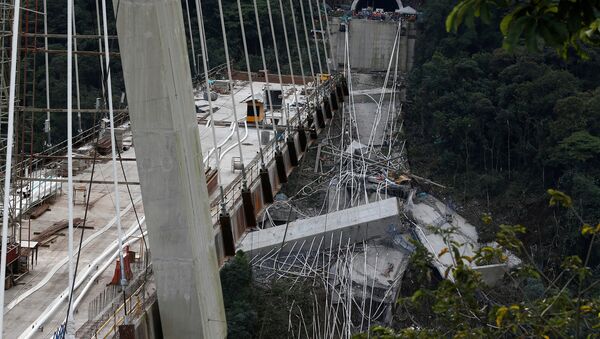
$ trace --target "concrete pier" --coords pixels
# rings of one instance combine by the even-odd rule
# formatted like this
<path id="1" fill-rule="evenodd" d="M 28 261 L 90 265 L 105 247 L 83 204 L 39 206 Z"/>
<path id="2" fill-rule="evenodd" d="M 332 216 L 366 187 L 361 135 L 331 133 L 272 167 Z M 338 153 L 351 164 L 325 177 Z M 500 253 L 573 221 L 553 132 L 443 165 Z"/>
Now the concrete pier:
<path id="1" fill-rule="evenodd" d="M 145 211 L 164 338 L 226 338 L 226 325 L 209 202 L 199 133 L 195 117 L 189 113 L 195 110 L 181 5 L 177 0 L 115 0 L 114 4 L 119 6 L 117 28 L 137 158 L 137 162 Z"/>
<path id="2" fill-rule="evenodd" d="M 367 72 L 376 71 L 382 72 L 387 70 L 392 52 L 399 21 L 381 21 L 361 19 L 352 19 L 347 25 L 350 54 L 350 66 L 353 71 Z M 414 51 L 416 39 L 416 25 L 412 22 L 402 22 L 399 45 L 399 71 L 405 73 L 410 71 L 413 65 Z M 339 32 L 341 22 L 340 18 L 330 17 L 331 53 L 334 65 L 344 65 L 345 55 L 345 32 Z"/>

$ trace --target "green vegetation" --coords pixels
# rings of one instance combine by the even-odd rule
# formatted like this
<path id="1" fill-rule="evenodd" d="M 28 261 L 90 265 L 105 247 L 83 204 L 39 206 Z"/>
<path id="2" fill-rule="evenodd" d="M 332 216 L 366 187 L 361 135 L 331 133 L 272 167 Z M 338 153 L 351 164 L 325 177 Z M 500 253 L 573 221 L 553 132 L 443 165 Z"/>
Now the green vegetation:
<path id="1" fill-rule="evenodd" d="M 311 286 L 311 282 L 299 281 L 295 283 L 283 279 L 279 280 L 274 279 L 267 284 L 263 284 L 252 277 L 252 270 L 245 254 L 239 250 L 236 256 L 224 265 L 220 272 L 228 330 L 228 338 L 253 338 L 276 339 L 288 337 L 289 331 L 295 333 L 299 330 L 296 320 L 291 323 L 292 329 L 288 328 L 288 320 L 304 317 L 312 319 L 311 306 L 314 301 L 313 293 L 318 293 L 319 289 Z"/>
<path id="2" fill-rule="evenodd" d="M 566 59 L 571 48 L 584 59 L 589 57 L 585 47 L 596 46 L 600 45 L 600 3 L 593 0 L 552 0 L 532 1 L 502 0 L 461 0 L 454 8 L 446 20 L 446 27 L 448 31 L 452 30 L 456 32 L 463 21 L 472 26 L 476 17 L 481 18 L 484 23 L 490 22 L 494 12 L 500 10 L 504 13 L 499 27 L 504 37 L 503 45 L 507 50 L 511 50 L 520 43 L 522 37 L 527 47 L 530 51 L 540 51 L 545 45 L 555 48 L 562 57 Z"/>
<path id="3" fill-rule="evenodd" d="M 398 300 L 400 310 L 397 314 L 393 328 L 373 327 L 369 332 L 355 336 L 359 339 L 374 338 L 481 338 L 499 337 L 540 338 L 597 337 L 600 329 L 600 300 L 596 283 L 587 258 L 583 260 L 577 256 L 566 257 L 562 263 L 560 276 L 551 278 L 527 259 L 519 269 L 513 272 L 497 287 L 486 286 L 481 279 L 480 274 L 469 267 L 468 262 L 502 262 L 507 260 L 501 249 L 482 247 L 472 258 L 459 254 L 459 244 L 452 244 L 450 249 L 446 248 L 437 255 L 452 255 L 457 264 L 451 273 L 455 281 L 445 280 L 434 282 L 423 272 L 430 272 L 432 256 L 423 248 L 418 248 L 410 263 L 406 279 L 416 279 L 407 287 L 403 288 L 404 296 Z M 502 225 L 497 235 L 498 243 L 505 249 L 509 249 L 526 259 L 528 250 L 519 238 L 527 230 L 522 226 Z M 551 203 L 569 207 L 569 197 L 553 190 Z M 599 224 L 595 227 L 585 226 L 581 231 L 593 242 L 600 228 Z M 587 251 L 592 249 L 591 243 Z"/>
<path id="4" fill-rule="evenodd" d="M 408 89 L 410 104 L 406 119 L 410 158 L 414 171 L 426 174 L 450 186 L 449 196 L 463 207 L 463 213 L 481 217 L 479 231 L 483 240 L 496 240 L 502 248 L 483 247 L 474 257 L 461 256 L 457 249 L 460 244 L 452 244 L 437 255 L 452 255 L 457 265 L 451 273 L 455 281 L 445 280 L 432 274 L 430 254 L 422 248 L 416 251 L 407 271 L 392 328 L 376 327 L 356 338 L 441 338 L 520 337 L 527 338 L 598 337 L 600 333 L 599 253 L 597 243 L 600 215 L 600 93 L 598 73 L 599 53 L 588 41 L 586 47 L 576 46 L 581 29 L 588 23 L 587 13 L 577 20 L 568 14 L 571 6 L 583 6 L 587 1 L 542 1 L 529 2 L 464 0 L 455 7 L 443 0 L 431 0 L 424 8 L 426 19 L 418 45 L 417 66 L 410 78 Z M 544 13 L 555 17 L 554 25 L 564 25 L 560 19 L 581 21 L 581 25 L 568 24 L 568 39 L 560 42 L 546 41 L 547 45 L 558 49 L 564 58 L 571 50 L 590 59 L 570 58 L 566 60 L 536 43 L 547 38 L 542 31 L 547 23 L 540 19 L 523 33 L 515 25 L 528 25 L 539 12 L 518 10 L 511 7 L 542 7 L 557 5 L 559 10 Z M 507 259 L 502 249 L 510 250 L 523 260 L 521 267 L 511 272 L 496 286 L 485 286 L 479 273 L 469 268 L 468 262 L 502 262 Z M 502 8 L 512 8 L 507 14 L 501 9 L 486 6 L 493 3 Z M 474 21 L 472 17 L 481 17 L 489 26 Z M 535 48 L 531 48 L 531 34 L 535 35 Z M 448 34 L 444 23 L 457 32 Z M 470 22 L 466 27 L 459 27 L 462 20 Z M 505 39 L 495 27 L 500 26 Z"/>
<path id="5" fill-rule="evenodd" d="M 453 8 L 446 1 L 428 1 L 424 10 L 427 20 L 418 44 L 419 53 L 416 67 L 411 76 L 408 88 L 411 102 L 406 122 L 409 144 L 409 157 L 414 171 L 428 175 L 452 187 L 451 195 L 467 207 L 467 214 L 477 217 L 486 212 L 492 213 L 498 221 L 524 223 L 530 230 L 525 237 L 527 245 L 540 265 L 557 268 L 564 256 L 582 253 L 588 242 L 579 235 L 580 222 L 571 211 L 560 211 L 546 207 L 545 192 L 548 188 L 558 188 L 574 198 L 574 209 L 590 223 L 600 220 L 600 77 L 600 55 L 598 50 L 588 48 L 589 62 L 574 58 L 564 62 L 552 50 L 534 54 L 516 46 L 512 53 L 499 48 L 503 39 L 494 25 L 475 24 L 472 28 L 462 27 L 457 34 L 446 32 L 443 19 Z M 483 236 L 489 240 L 497 230 L 497 225 L 481 225 Z M 598 253 L 593 254 L 593 264 L 597 264 Z M 491 14 L 490 20 L 497 22 L 499 18 Z"/>

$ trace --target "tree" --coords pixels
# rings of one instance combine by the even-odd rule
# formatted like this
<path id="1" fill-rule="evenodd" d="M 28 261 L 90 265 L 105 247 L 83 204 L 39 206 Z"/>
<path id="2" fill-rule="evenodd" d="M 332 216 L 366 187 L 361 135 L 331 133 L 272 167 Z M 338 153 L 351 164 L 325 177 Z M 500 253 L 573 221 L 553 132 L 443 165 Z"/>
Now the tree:
<path id="1" fill-rule="evenodd" d="M 540 51 L 544 44 L 556 49 L 563 59 L 567 59 L 568 53 L 571 48 L 582 58 L 590 58 L 585 47 L 600 46 L 600 18 L 598 14 L 600 10 L 600 2 L 592 0 L 552 0 L 530 1 L 506 0 L 460 0 L 446 19 L 446 31 L 457 31 L 460 25 L 464 22 L 472 26 L 475 18 L 480 18 L 485 23 L 491 23 L 492 12 L 499 9 L 504 13 L 500 26 L 500 30 L 504 37 L 503 47 L 508 50 L 513 50 L 523 38 L 528 49 L 532 51 Z"/>
<path id="2" fill-rule="evenodd" d="M 552 153 L 552 159 L 563 165 L 568 165 L 574 162 L 577 163 L 582 163 L 600 156 L 600 138 L 592 135 L 586 131 L 577 131 L 561 141 L 555 149 L 554 155 Z"/>
<path id="3" fill-rule="evenodd" d="M 437 256 L 452 255 L 455 266 L 446 272 L 446 276 L 452 275 L 453 280 L 445 279 L 434 285 L 425 272 L 430 272 L 433 258 L 422 246 L 415 251 L 409 266 L 411 271 L 418 274 L 407 273 L 414 280 L 412 285 L 418 287 L 400 297 L 398 301 L 401 310 L 394 328 L 375 326 L 366 333 L 355 335 L 356 339 L 377 338 L 462 338 L 521 337 L 525 338 L 576 337 L 596 337 L 600 328 L 600 299 L 597 288 L 598 280 L 589 264 L 589 258 L 597 235 L 600 231 L 600 224 L 593 226 L 583 223 L 579 230 L 581 236 L 589 240 L 587 250 L 582 257 L 570 256 L 562 260 L 560 276 L 551 277 L 538 268 L 530 256 L 521 238 L 527 229 L 519 225 L 501 225 L 497 234 L 498 247 L 481 247 L 471 258 L 460 253 L 460 244 L 453 243 L 446 237 L 449 247 L 443 249 Z M 482 281 L 480 273 L 471 268 L 470 263 L 485 264 L 507 262 L 507 249 L 525 258 L 519 269 L 513 271 L 497 286 L 488 286 Z M 550 205 L 573 210 L 572 199 L 564 193 L 549 189 Z M 484 222 L 493 223 L 492 219 L 487 215 Z"/>

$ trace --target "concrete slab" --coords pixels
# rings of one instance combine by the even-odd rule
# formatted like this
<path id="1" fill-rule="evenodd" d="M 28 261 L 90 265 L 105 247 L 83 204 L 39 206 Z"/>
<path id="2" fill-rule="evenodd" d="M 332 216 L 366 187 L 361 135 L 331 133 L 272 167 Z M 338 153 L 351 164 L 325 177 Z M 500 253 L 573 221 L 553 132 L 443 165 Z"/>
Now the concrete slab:
<path id="1" fill-rule="evenodd" d="M 67 236 L 60 235 L 46 247 L 39 246 L 38 260 L 27 275 L 23 277 L 20 285 L 6 291 L 5 320 L 4 336 L 8 338 L 17 338 L 43 311 L 47 302 L 53 299 L 67 287 L 67 265 L 61 265 L 53 275 L 53 269 L 57 263 L 67 257 Z M 84 233 L 84 242 L 93 237 L 93 241 L 83 248 L 80 259 L 80 271 L 100 254 L 113 241 L 118 238 L 115 224 L 107 228 L 114 216 L 114 196 L 112 184 L 94 184 L 92 188 L 90 200 L 93 204 L 88 212 L 88 225 L 95 229 L 86 229 Z M 23 226 L 21 241 L 27 242 L 30 231 L 32 238 L 34 233 L 42 231 L 56 222 L 67 218 L 67 196 L 63 194 L 56 197 L 48 211 L 36 219 L 26 220 L 27 224 Z M 66 304 L 44 326 L 45 331 L 37 333 L 34 338 L 46 337 L 60 325 L 66 315 Z M 129 225 L 135 221 L 133 210 L 126 207 L 131 206 L 126 186 L 122 185 L 120 189 L 122 200 L 122 210 L 127 210 L 122 219 L 123 225 Z M 87 294 L 91 299 L 103 290 L 112 276 L 115 267 L 113 263 L 103 274 L 96 285 Z M 96 165 L 94 179 L 112 182 L 111 162 L 101 162 Z M 77 327 L 87 321 L 87 312 L 88 302 L 84 301 L 76 311 L 75 322 Z M 128 181 L 138 181 L 136 166 L 134 162 L 123 162 Z M 140 200 L 139 186 L 130 186 L 138 213 L 143 214 L 144 210 Z M 16 299 L 46 279 L 49 279 L 44 285 L 22 301 L 15 305 Z M 75 176 L 75 180 L 89 180 L 91 173 L 91 167 Z M 84 205 L 74 205 L 74 217 L 84 218 Z M 135 152 L 131 149 L 123 153 L 123 157 L 135 157 Z M 124 181 L 123 173 L 119 171 L 117 180 Z M 76 230 L 74 236 L 77 241 L 80 237 L 80 230 Z M 133 250 L 140 251 L 139 243 Z M 67 234 L 65 230 L 59 234 Z"/>
<path id="2" fill-rule="evenodd" d="M 411 194 L 405 206 L 406 214 L 414 221 L 418 239 L 433 256 L 433 263 L 442 277 L 453 280 L 452 268 L 456 265 L 455 258 L 445 250 L 451 247 L 450 242 L 455 243 L 461 256 L 473 257 L 481 246 L 493 246 L 497 245 L 489 244 L 481 245 L 478 241 L 478 234 L 476 228 L 465 219 L 438 199 L 430 195 L 416 201 Z M 503 274 L 509 269 L 520 264 L 520 260 L 511 253 L 506 253 L 510 259 L 507 263 L 478 266 L 475 262 L 470 262 L 466 259 L 462 259 L 464 263 L 481 273 L 483 281 L 489 285 L 493 285 L 502 278 Z M 446 235 L 442 233 L 450 231 L 453 233 Z"/>
<path id="3" fill-rule="evenodd" d="M 257 129 L 255 123 L 245 123 L 247 114 L 247 103 L 244 101 L 252 95 L 250 82 L 240 81 L 235 81 L 233 88 L 235 100 L 236 114 L 239 120 L 234 120 L 233 106 L 230 94 L 218 94 L 217 99 L 213 101 L 215 127 L 215 133 L 220 155 L 220 180 L 225 187 L 241 175 L 239 171 L 232 171 L 232 163 L 234 159 L 241 156 L 237 146 L 237 136 L 234 129 L 238 127 L 241 140 L 242 154 L 245 166 L 249 164 L 259 155 L 261 137 L 262 131 L 269 135 L 269 140 L 273 140 L 275 134 L 271 126 L 261 126 Z M 208 109 L 208 102 L 199 95 L 195 99 L 196 105 L 204 108 L 208 113 L 197 114 L 205 118 L 199 121 L 199 128 L 205 165 L 214 168 L 218 167 L 214 152 L 214 143 L 212 133 L 212 127 L 206 122 L 209 118 Z M 300 94 L 304 86 L 295 86 L 298 92 L 296 95 L 291 85 L 284 85 L 283 90 L 286 104 L 294 107 L 297 99 L 299 103 L 304 103 L 306 97 Z M 262 82 L 253 82 L 252 88 L 256 97 L 261 96 L 266 83 Z M 274 113 L 279 119 L 279 125 L 287 125 L 286 116 L 279 109 Z M 288 115 L 291 120 L 303 110 L 291 107 Z M 267 110 L 266 114 L 267 120 L 270 125 L 270 117 L 274 115 Z"/>
<path id="4" fill-rule="evenodd" d="M 403 251 L 390 247 L 369 243 L 365 251 L 361 253 L 355 253 L 352 261 L 353 267 L 353 280 L 358 284 L 372 286 L 379 289 L 386 289 L 391 287 L 394 282 L 402 276 L 407 267 L 410 255 Z"/>
<path id="5" fill-rule="evenodd" d="M 397 224 L 401 211 L 398 198 L 391 198 L 319 216 L 300 220 L 290 223 L 286 230 L 286 225 L 279 226 L 248 233 L 241 241 L 237 248 L 252 256 L 268 252 L 281 246 L 283 242 L 304 242 L 308 246 L 314 237 L 319 241 L 322 237 L 328 240 L 323 242 L 324 249 L 334 246 L 338 246 L 339 242 L 346 244 L 348 240 L 352 243 L 358 242 L 385 234 L 390 224 Z"/>

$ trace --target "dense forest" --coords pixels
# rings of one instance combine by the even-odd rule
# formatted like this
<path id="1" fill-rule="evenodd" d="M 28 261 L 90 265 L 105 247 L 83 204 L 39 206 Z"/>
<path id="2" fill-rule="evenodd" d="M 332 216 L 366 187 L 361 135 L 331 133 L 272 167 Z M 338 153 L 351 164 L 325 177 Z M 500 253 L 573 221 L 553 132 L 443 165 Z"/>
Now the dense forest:
<path id="1" fill-rule="evenodd" d="M 600 50 L 589 49 L 590 60 L 584 61 L 576 57 L 563 61 L 552 48 L 536 54 L 518 47 L 511 54 L 502 49 L 502 36 L 498 29 L 499 18 L 489 25 L 478 23 L 473 28 L 463 27 L 457 34 L 445 32 L 444 22 L 453 5 L 447 1 L 431 0 L 423 8 L 426 18 L 418 41 L 416 67 L 410 76 L 408 87 L 410 103 L 406 119 L 410 157 L 414 171 L 429 175 L 451 187 L 450 196 L 465 207 L 474 219 L 485 213 L 491 213 L 497 222 L 520 223 L 528 226 L 527 245 L 541 267 L 557 265 L 559 258 L 572 254 L 582 254 L 588 242 L 580 235 L 581 220 L 571 212 L 563 212 L 548 207 L 546 189 L 553 188 L 564 191 L 573 197 L 574 210 L 585 222 L 596 223 L 600 217 L 600 79 Z M 498 227 L 481 225 L 488 228 L 484 236 L 493 237 Z"/>
<path id="2" fill-rule="evenodd" d="M 507 277 L 504 286 L 485 289 L 476 273 L 458 264 L 455 282 L 436 282 L 429 274 L 427 253 L 419 249 L 411 263 L 392 328 L 373 328 L 373 334 L 391 337 L 478 337 L 491 336 L 558 337 L 597 334 L 600 308 L 598 283 L 600 251 L 592 246 L 600 227 L 600 168 L 600 49 L 588 49 L 589 60 L 573 57 L 565 60 L 550 47 L 535 54 L 518 45 L 511 52 L 501 49 L 503 38 L 498 29 L 501 13 L 491 17 L 491 24 L 476 23 L 471 27 L 461 27 L 457 33 L 447 33 L 444 23 L 454 4 L 444 0 L 427 0 L 423 8 L 414 69 L 408 77 L 405 128 L 412 171 L 448 186 L 449 190 L 435 191 L 453 201 L 453 205 L 474 222 L 481 219 L 478 226 L 482 240 L 496 240 L 503 246 L 518 254 L 525 262 L 522 268 Z M 286 330 L 273 325 L 286 324 L 285 293 L 302 303 L 304 285 L 292 291 L 281 285 L 268 290 L 254 288 L 246 258 L 239 254 L 221 273 L 231 337 L 277 337 Z M 217 0 L 202 1 L 207 34 L 209 68 L 225 62 Z M 91 108 L 102 93 L 98 57 L 79 58 L 82 107 Z M 245 69 L 236 1 L 223 1 L 230 51 L 236 68 Z M 64 107 L 66 103 L 66 56 L 52 54 L 50 83 L 52 107 Z M 244 1 L 242 7 L 249 41 L 252 70 L 262 69 L 254 12 L 250 1 Z M 96 7 L 91 1 L 76 4 L 77 30 L 79 34 L 96 34 Z M 269 68 L 276 64 L 265 0 L 257 0 Z M 66 19 L 63 4 L 49 2 L 50 33 L 65 33 Z M 36 106 L 44 107 L 46 86 L 43 73 L 43 57 L 40 53 L 37 60 Z M 118 57 L 113 58 L 111 68 L 116 101 L 124 89 Z M 55 141 L 66 136 L 64 115 L 56 114 L 53 121 Z M 201 53 L 195 10 L 192 5 L 190 16 L 196 55 Z M 279 41 L 284 40 L 277 1 L 272 1 L 275 32 Z M 278 53 L 284 74 L 289 72 L 285 45 L 278 44 Z M 97 40 L 82 40 L 78 46 L 80 50 L 97 50 Z M 50 49 L 65 49 L 64 41 L 52 40 Z M 489 253 L 479 253 L 473 260 L 493 261 Z M 293 67 L 298 74 L 296 51 L 291 48 Z M 192 72 L 197 78 L 203 70 L 198 65 Z M 111 50 L 118 52 L 118 41 L 112 40 Z M 37 118 L 40 132 L 44 116 L 40 114 Z M 288 38 L 293 41 L 293 32 L 288 24 Z M 90 126 L 93 117 L 86 116 L 85 125 Z M 291 23 L 290 12 L 286 7 L 287 22 Z M 116 34 L 113 22 L 109 32 Z"/>
<path id="3" fill-rule="evenodd" d="M 565 48 L 537 48 L 537 27 L 560 26 L 554 22 L 534 21 L 545 13 L 520 12 L 533 28 L 524 34 L 534 43 L 509 37 L 515 45 L 507 51 L 507 41 L 499 31 L 508 29 L 504 20 L 518 13 L 519 6 L 551 8 L 558 18 L 571 18 L 560 11 L 571 8 L 598 6 L 586 1 L 544 2 L 460 1 L 460 6 L 476 8 L 473 13 L 484 20 L 474 20 L 454 33 L 449 33 L 446 19 L 457 3 L 440 0 L 428 0 L 423 9 L 423 20 L 417 45 L 415 68 L 409 76 L 405 124 L 412 170 L 447 185 L 449 190 L 435 190 L 473 222 L 480 220 L 478 227 L 482 241 L 496 240 L 502 247 L 519 255 L 523 262 L 520 268 L 509 273 L 499 286 L 486 286 L 478 273 L 469 268 L 464 262 L 489 263 L 506 261 L 504 254 L 486 246 L 473 257 L 461 256 L 456 245 L 449 243 L 447 251 L 458 265 L 453 271 L 455 281 L 435 279 L 430 272 L 431 255 L 418 245 L 405 276 L 392 327 L 376 327 L 358 337 L 400 338 L 559 337 L 597 337 L 599 327 L 599 250 L 595 243 L 600 229 L 600 87 L 600 50 L 588 46 L 580 50 L 573 48 L 573 40 L 565 40 Z M 492 7 L 499 4 L 517 7 L 511 12 L 495 9 L 484 19 L 484 6 Z M 543 29 L 539 29 L 547 41 L 557 37 L 544 36 Z M 578 29 L 577 22 L 568 29 Z M 591 13 L 576 12 L 583 17 Z"/>

